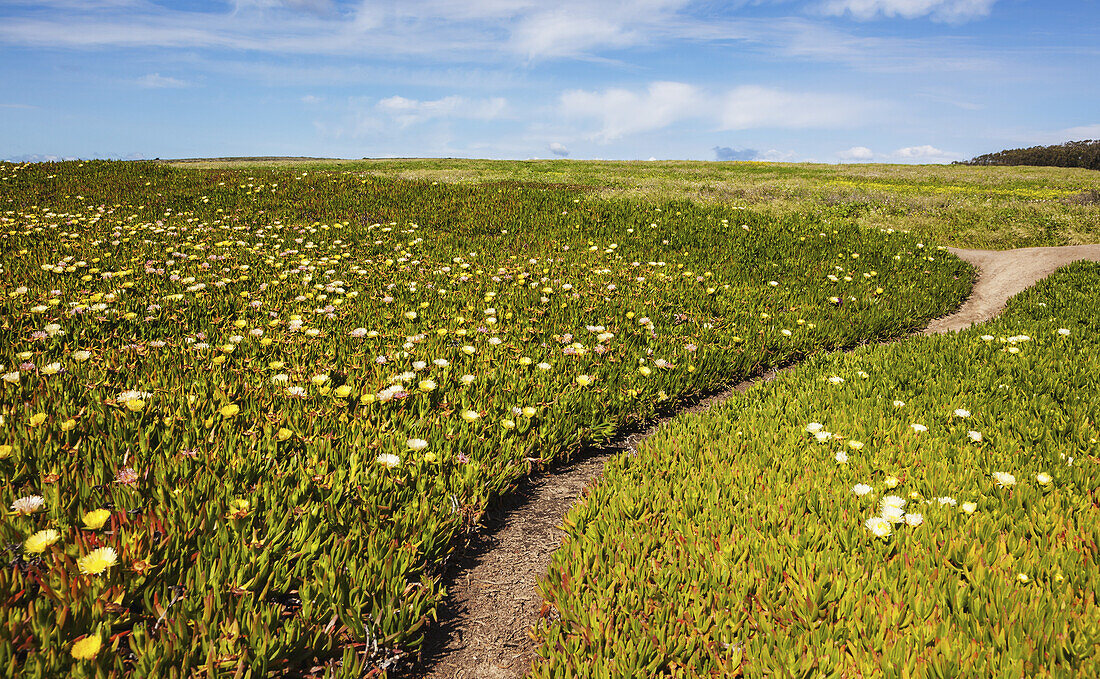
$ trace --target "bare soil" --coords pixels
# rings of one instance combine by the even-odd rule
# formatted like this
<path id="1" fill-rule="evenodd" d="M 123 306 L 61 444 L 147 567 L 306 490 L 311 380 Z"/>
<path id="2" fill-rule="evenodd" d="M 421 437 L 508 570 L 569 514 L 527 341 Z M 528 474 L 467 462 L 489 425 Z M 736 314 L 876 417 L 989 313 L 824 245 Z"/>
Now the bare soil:
<path id="1" fill-rule="evenodd" d="M 514 492 L 487 511 L 483 526 L 451 568 L 447 585 L 450 596 L 440 613 L 439 624 L 429 632 L 419 664 L 399 675 L 425 679 L 516 679 L 525 675 L 532 665 L 535 647 L 529 632 L 538 621 L 543 600 L 537 588 L 538 579 L 547 571 L 552 553 L 562 544 L 561 520 L 571 507 L 598 481 L 606 461 L 617 453 L 632 450 L 672 416 L 659 420 L 646 430 L 627 434 L 606 447 L 583 452 L 573 460 L 530 477 Z M 1000 314 L 1008 299 L 1064 265 L 1080 259 L 1100 261 L 1100 245 L 1075 246 L 998 251 L 950 249 L 952 253 L 976 266 L 980 276 L 969 298 L 956 313 L 933 321 L 922 333 L 929 334 L 957 331 Z M 678 413 L 704 410 L 753 385 L 774 379 L 778 372 L 772 371 L 705 398 Z"/>

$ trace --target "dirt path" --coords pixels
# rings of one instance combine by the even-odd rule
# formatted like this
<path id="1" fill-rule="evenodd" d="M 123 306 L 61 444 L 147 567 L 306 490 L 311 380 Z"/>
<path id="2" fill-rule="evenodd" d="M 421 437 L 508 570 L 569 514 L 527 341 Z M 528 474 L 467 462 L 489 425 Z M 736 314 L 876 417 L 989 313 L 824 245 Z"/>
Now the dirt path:
<path id="1" fill-rule="evenodd" d="M 612 456 L 634 448 L 669 418 L 664 418 L 643 432 L 632 433 L 604 448 L 584 454 L 571 462 L 526 479 L 516 491 L 487 513 L 484 528 L 450 571 L 452 575 L 447 585 L 450 595 L 440 615 L 439 624 L 428 636 L 421 666 L 405 675 L 422 679 L 515 679 L 523 676 L 531 666 L 535 647 L 527 631 L 537 623 L 542 600 L 537 588 L 537 579 L 547 571 L 552 553 L 559 547 L 564 534 L 559 527 L 563 516 L 601 474 L 606 461 Z M 1011 297 L 1066 264 L 1081 259 L 1100 261 L 1100 244 L 1052 248 L 1031 248 L 1005 251 L 949 250 L 979 269 L 980 275 L 971 295 L 957 313 L 933 321 L 923 334 L 957 331 L 996 316 Z M 686 411 L 700 411 L 731 396 L 733 389 L 709 396 Z M 734 387 L 738 391 L 775 378 L 775 370 Z"/>

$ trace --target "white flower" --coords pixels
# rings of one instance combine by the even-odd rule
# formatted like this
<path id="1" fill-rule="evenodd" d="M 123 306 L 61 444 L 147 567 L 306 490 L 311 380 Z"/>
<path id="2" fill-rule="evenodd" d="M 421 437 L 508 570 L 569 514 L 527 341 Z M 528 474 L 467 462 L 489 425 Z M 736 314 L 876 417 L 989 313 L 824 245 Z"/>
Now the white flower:
<path id="1" fill-rule="evenodd" d="M 425 440 L 416 438 L 412 438 L 407 440 L 407 446 L 410 450 L 418 452 L 423 450 L 428 447 L 428 442 Z"/>
<path id="2" fill-rule="evenodd" d="M 831 432 L 823 431 L 819 431 L 814 434 L 815 439 L 819 442 L 825 442 L 831 439 L 833 435 Z"/>
<path id="3" fill-rule="evenodd" d="M 852 491 L 855 495 L 862 497 L 862 496 L 866 495 L 872 491 L 872 486 L 865 484 L 861 483 L 853 486 Z"/>
<path id="4" fill-rule="evenodd" d="M 988 341 L 992 341 L 995 337 L 991 335 L 983 335 L 982 334 L 981 339 L 988 342 Z"/>
<path id="5" fill-rule="evenodd" d="M 969 515 L 974 513 L 977 508 L 977 504 L 973 502 L 964 502 L 961 506 L 961 510 Z"/>
<path id="6" fill-rule="evenodd" d="M 809 433 L 815 434 L 823 429 L 825 427 L 821 423 L 815 422 L 811 422 L 806 426 L 805 431 Z"/>
<path id="7" fill-rule="evenodd" d="M 467 374 L 468 375 L 463 375 L 460 379 L 463 385 L 469 386 L 471 384 L 476 380 L 475 376 Z"/>
<path id="8" fill-rule="evenodd" d="M 857 440 L 850 440 L 847 445 L 853 450 L 860 450 L 864 447 L 863 443 Z"/>
<path id="9" fill-rule="evenodd" d="M 923 516 L 918 513 L 907 513 L 904 517 L 905 522 L 907 526 L 913 527 L 920 526 L 923 522 Z"/>
<path id="10" fill-rule="evenodd" d="M 892 533 L 892 527 L 889 521 L 881 517 L 873 517 L 865 520 L 865 526 L 871 533 L 877 537 L 886 538 Z"/>
<path id="11" fill-rule="evenodd" d="M 1036 480 L 1039 484 L 1044 486 L 1048 485 L 1052 483 L 1052 476 L 1045 472 L 1041 472 L 1036 475 Z"/>
<path id="12" fill-rule="evenodd" d="M 289 382 L 289 376 L 283 372 L 278 374 L 274 375 L 270 378 L 273 384 L 283 384 Z"/>
<path id="13" fill-rule="evenodd" d="M 968 437 L 971 441 L 976 442 L 982 442 L 983 438 L 982 433 L 978 431 L 970 430 L 972 431 L 968 431 Z"/>
<path id="14" fill-rule="evenodd" d="M 116 399 L 120 403 L 125 403 L 132 400 L 148 400 L 152 395 L 152 393 L 135 390 L 127 391 L 121 392 Z"/>
<path id="15" fill-rule="evenodd" d="M 2 378 L 6 382 L 15 384 L 20 381 L 20 371 L 15 371 L 4 374 Z"/>
<path id="16" fill-rule="evenodd" d="M 953 412 L 957 417 L 964 418 L 969 418 L 971 415 L 970 411 L 963 409 L 957 409 Z"/>
<path id="17" fill-rule="evenodd" d="M 376 462 L 388 468 L 395 468 L 401 464 L 400 458 L 394 454 L 383 453 L 377 456 Z"/>
<path id="18" fill-rule="evenodd" d="M 947 496 L 936 498 L 940 506 L 955 506 L 957 502 L 953 497 Z M 965 510 L 965 504 L 964 507 Z"/>
<path id="19" fill-rule="evenodd" d="M 305 388 L 301 386 L 291 386 L 286 389 L 286 395 L 293 397 L 299 397 L 303 396 L 307 393 Z"/>
<path id="20" fill-rule="evenodd" d="M 991 475 L 997 485 L 1002 488 L 1013 485 L 1017 482 L 1013 474 L 1002 472 L 995 472 Z"/>
<path id="21" fill-rule="evenodd" d="M 1064 336 L 1067 336 L 1071 334 L 1070 330 L 1066 328 L 1061 328 L 1057 330 L 1057 334 Z"/>
<path id="22" fill-rule="evenodd" d="M 549 363 L 541 362 L 535 366 L 539 369 L 543 371 L 547 371 L 551 369 L 551 365 Z"/>
<path id="23" fill-rule="evenodd" d="M 841 384 L 845 381 L 842 377 L 836 376 L 832 376 L 828 378 L 830 383 L 835 384 Z"/>
<path id="24" fill-rule="evenodd" d="M 928 428 L 922 424 L 915 423 L 910 425 L 914 432 L 920 433 L 928 431 Z"/>
<path id="25" fill-rule="evenodd" d="M 902 508 L 893 506 L 883 506 L 881 509 L 881 516 L 891 523 L 898 524 L 903 522 L 905 513 Z"/>
<path id="26" fill-rule="evenodd" d="M 880 507 L 884 509 L 890 507 L 901 509 L 906 505 L 906 500 L 899 496 L 891 495 L 883 497 L 880 503 Z"/>
<path id="27" fill-rule="evenodd" d="M 32 514 L 40 510 L 45 503 L 44 498 L 39 495 L 33 495 L 17 498 L 12 505 L 12 510 L 17 513 L 27 515 Z"/>
<path id="28" fill-rule="evenodd" d="M 837 463 L 842 464 L 846 464 L 849 459 L 848 455 L 842 451 L 838 451 L 835 455 L 835 459 Z"/>
<path id="29" fill-rule="evenodd" d="M 896 407 L 903 407 L 905 404 L 905 402 L 900 400 L 894 400 L 893 402 L 893 406 Z"/>
<path id="30" fill-rule="evenodd" d="M 92 356 L 91 352 L 82 350 L 73 352 L 71 356 L 75 361 L 79 362 L 83 362 L 87 360 Z"/>

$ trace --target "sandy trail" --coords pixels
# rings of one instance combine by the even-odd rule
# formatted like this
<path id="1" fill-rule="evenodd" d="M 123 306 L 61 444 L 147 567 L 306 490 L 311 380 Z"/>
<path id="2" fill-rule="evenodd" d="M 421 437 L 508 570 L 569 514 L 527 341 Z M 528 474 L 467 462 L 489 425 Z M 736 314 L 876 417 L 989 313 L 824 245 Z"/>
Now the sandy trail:
<path id="1" fill-rule="evenodd" d="M 538 578 L 547 571 L 552 553 L 562 544 L 561 520 L 570 508 L 601 475 L 605 462 L 612 456 L 635 447 L 669 418 L 662 419 L 643 432 L 630 433 L 607 447 L 584 453 L 568 463 L 530 477 L 486 515 L 484 527 L 453 568 L 447 585 L 450 595 L 440 614 L 439 625 L 428 634 L 421 664 L 405 675 L 425 679 L 515 679 L 525 675 L 533 660 L 535 646 L 527 632 L 537 623 L 542 602 L 537 586 Z M 1082 259 L 1100 261 L 1100 244 L 1001 251 L 949 249 L 952 253 L 976 266 L 980 274 L 969 298 L 956 313 L 932 321 L 922 334 L 957 331 L 994 317 L 1003 310 L 1008 299 L 1066 264 Z M 731 396 L 733 389 L 710 396 L 686 411 L 702 410 Z M 739 391 L 775 378 L 773 371 L 733 387 Z"/>

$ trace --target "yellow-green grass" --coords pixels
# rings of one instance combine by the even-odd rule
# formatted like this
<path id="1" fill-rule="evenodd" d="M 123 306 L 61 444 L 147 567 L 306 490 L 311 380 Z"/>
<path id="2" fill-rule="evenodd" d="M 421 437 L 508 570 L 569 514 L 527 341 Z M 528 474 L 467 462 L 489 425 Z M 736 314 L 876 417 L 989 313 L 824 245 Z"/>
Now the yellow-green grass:
<path id="1" fill-rule="evenodd" d="M 945 245 L 999 249 L 1100 242 L 1100 175 L 1093 171 L 1072 168 L 862 164 L 840 165 L 796 163 L 668 161 L 579 161 L 563 160 L 507 161 L 453 159 L 330 160 L 248 159 L 183 162 L 186 167 L 297 167 L 316 170 L 363 172 L 393 177 L 457 183 L 512 181 L 586 186 L 598 196 L 660 201 L 682 198 L 734 207 L 750 207 L 774 216 L 811 213 L 834 219 L 847 219 L 865 227 L 907 230 L 928 241 Z"/>
<path id="2" fill-rule="evenodd" d="M 1100 265 L 1078 262 L 1012 299 L 1003 317 L 957 334 L 914 339 L 816 358 L 703 414 L 680 416 L 637 450 L 611 461 L 600 484 L 566 518 L 567 542 L 553 560 L 543 589 L 552 609 L 539 634 L 542 644 L 534 677 L 623 676 L 872 677 L 1096 677 L 1100 670 L 1100 322 L 1095 305 Z"/>
<path id="3" fill-rule="evenodd" d="M 960 304 L 974 272 L 962 261 L 904 234 L 865 230 L 810 215 L 781 217 L 684 202 L 604 201 L 577 191 L 504 185 L 451 185 L 292 169 L 190 170 L 150 164 L 92 162 L 0 167 L 5 209 L 0 215 L 0 415 L 2 538 L 10 557 L 0 573 L 0 665 L 7 676 L 158 676 L 295 674 L 321 664 L 339 676 L 361 676 L 416 653 L 445 593 L 440 579 L 455 543 L 487 506 L 538 462 L 559 459 L 701 392 L 805 355 L 904 334 Z"/>

